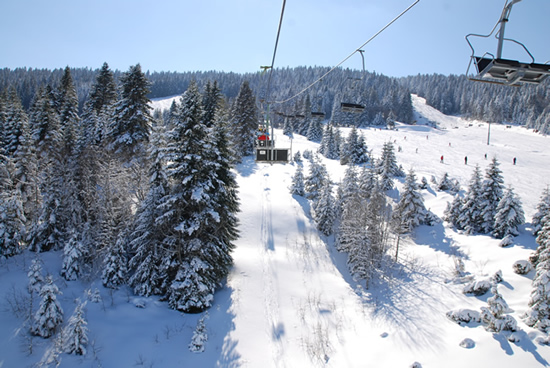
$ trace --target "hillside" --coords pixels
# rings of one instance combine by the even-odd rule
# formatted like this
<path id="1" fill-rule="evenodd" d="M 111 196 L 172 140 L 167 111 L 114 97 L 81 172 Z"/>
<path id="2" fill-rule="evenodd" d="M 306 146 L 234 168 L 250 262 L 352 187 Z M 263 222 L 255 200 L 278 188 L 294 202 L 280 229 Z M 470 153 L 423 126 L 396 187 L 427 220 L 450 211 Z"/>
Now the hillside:
<path id="1" fill-rule="evenodd" d="M 237 169 L 241 203 L 240 234 L 233 257 L 235 262 L 225 287 L 217 293 L 206 320 L 208 339 L 203 353 L 190 353 L 188 346 L 198 321 L 203 315 L 181 315 L 156 298 L 136 298 L 126 287 L 116 291 L 103 288 L 98 280 L 64 281 L 59 275 L 61 256 L 59 252 L 40 253 L 44 271 L 52 274 L 63 294 L 58 296 L 68 321 L 77 299 L 86 300 L 86 290 L 100 290 L 101 302 L 88 301 L 86 308 L 90 342 L 86 356 L 55 355 L 55 339 L 28 338 L 23 310 L 17 318 L 12 312 L 14 304 L 25 308 L 27 273 L 33 254 L 25 253 L 0 263 L 0 303 L 0 367 L 26 367 L 57 358 L 61 367 L 86 366 L 95 367 L 409 367 L 416 361 L 424 367 L 541 367 L 550 365 L 550 348 L 537 342 L 544 334 L 525 325 L 520 317 L 526 310 L 534 271 L 522 277 L 513 272 L 512 265 L 516 260 L 527 259 L 537 246 L 526 223 L 512 247 L 500 248 L 498 240 L 482 235 L 468 236 L 455 231 L 445 223 L 420 227 L 404 244 L 394 276 L 366 291 L 347 271 L 346 256 L 334 250 L 333 238 L 319 235 L 311 218 L 309 203 L 304 199 L 290 194 L 288 189 L 296 164 L 258 164 L 249 156 Z M 375 157 L 380 155 L 383 143 L 391 139 L 398 148 L 397 160 L 405 169 L 414 168 L 417 178 L 440 178 L 446 172 L 466 187 L 476 164 L 484 171 L 493 155 L 499 159 L 506 185 L 511 185 L 520 197 L 529 223 L 544 188 L 550 183 L 549 138 L 517 126 L 491 125 L 491 141 L 487 146 L 488 124 L 445 115 L 426 105 L 423 99 L 413 96 L 416 125 L 401 125 L 394 131 L 371 128 L 362 131 Z M 447 311 L 463 308 L 476 309 L 486 305 L 489 294 L 479 297 L 462 294 L 463 284 L 453 282 L 453 256 L 463 259 L 467 272 L 476 277 L 488 277 L 501 269 L 504 281 L 498 287 L 520 327 L 519 342 L 509 342 L 504 333 L 492 334 L 479 324 L 459 325 L 446 318 Z M 422 192 L 427 207 L 440 217 L 452 195 L 429 188 Z M 278 130 L 276 138 L 278 147 L 292 147 L 292 151 L 316 150 L 319 145 L 297 135 L 291 144 Z M 345 169 L 336 161 L 324 160 L 332 180 L 337 183 L 343 178 Z M 458 345 L 465 338 L 473 339 L 475 346 L 467 349 Z"/>

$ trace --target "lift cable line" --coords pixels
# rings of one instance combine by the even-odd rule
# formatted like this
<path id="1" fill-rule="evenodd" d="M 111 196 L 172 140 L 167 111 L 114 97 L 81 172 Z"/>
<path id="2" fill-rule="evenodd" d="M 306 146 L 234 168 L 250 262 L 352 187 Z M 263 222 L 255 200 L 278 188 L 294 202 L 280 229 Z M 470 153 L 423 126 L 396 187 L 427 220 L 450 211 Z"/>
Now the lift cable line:
<path id="1" fill-rule="evenodd" d="M 278 29 L 274 49 L 271 65 L 269 66 L 263 66 L 262 68 L 265 70 L 269 69 L 269 75 L 265 98 L 264 100 L 269 103 L 268 100 L 269 95 L 272 81 L 273 68 L 274 68 L 275 61 L 278 45 L 284 14 L 286 4 L 286 0 L 283 0 L 283 1 Z"/>
<path id="2" fill-rule="evenodd" d="M 324 78 L 335 70 L 343 64 L 359 51 L 362 56 L 362 48 L 373 40 L 386 29 L 406 13 L 421 0 L 417 0 L 408 7 L 392 20 L 370 38 L 339 63 L 316 80 L 312 83 L 296 94 L 284 100 L 278 101 L 273 102 L 277 104 L 282 104 L 292 100 L 305 92 L 318 83 Z M 281 18 L 282 21 L 282 15 Z"/>

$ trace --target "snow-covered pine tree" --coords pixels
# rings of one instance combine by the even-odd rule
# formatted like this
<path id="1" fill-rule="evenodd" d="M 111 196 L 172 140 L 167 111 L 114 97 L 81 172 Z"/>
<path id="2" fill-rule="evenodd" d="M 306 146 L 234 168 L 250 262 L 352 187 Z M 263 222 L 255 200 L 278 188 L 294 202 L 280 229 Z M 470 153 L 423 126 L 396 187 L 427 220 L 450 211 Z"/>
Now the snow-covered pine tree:
<path id="1" fill-rule="evenodd" d="M 321 195 L 315 206 L 314 211 L 314 217 L 317 224 L 318 229 L 323 235 L 328 236 L 333 233 L 333 227 L 335 219 L 335 202 L 334 198 L 332 194 L 332 186 L 330 181 L 326 181 L 322 188 Z"/>
<path id="2" fill-rule="evenodd" d="M 79 238 L 79 234 L 73 232 L 69 239 L 66 243 L 64 247 L 64 252 L 62 268 L 60 272 L 61 276 L 69 281 L 76 280 L 81 274 L 82 270 L 81 261 L 82 263 L 83 253 L 82 244 Z"/>
<path id="3" fill-rule="evenodd" d="M 316 118 L 311 118 L 309 126 L 306 135 L 307 139 L 310 141 L 316 142 L 320 142 L 323 136 L 323 127 L 321 122 L 320 119 Z"/>
<path id="4" fill-rule="evenodd" d="M 495 226 L 495 218 L 497 211 L 497 207 L 503 194 L 503 183 L 502 172 L 500 169 L 498 160 L 494 157 L 486 172 L 486 179 L 482 182 L 481 197 L 481 213 L 482 221 L 480 229 L 481 233 L 491 233 Z"/>
<path id="5" fill-rule="evenodd" d="M 512 187 L 510 186 L 500 201 L 496 209 L 495 220 L 493 234 L 496 238 L 503 238 L 508 235 L 517 236 L 519 233 L 517 228 L 525 222 L 525 217 L 519 197 L 513 191 Z"/>
<path id="6" fill-rule="evenodd" d="M 321 191 L 325 183 L 328 179 L 328 173 L 326 168 L 317 155 L 311 161 L 309 169 L 309 175 L 305 179 L 305 185 L 306 197 L 311 200 L 315 203 L 321 195 Z"/>
<path id="7" fill-rule="evenodd" d="M 42 181 L 40 185 L 42 193 L 42 201 L 39 215 L 35 217 L 28 235 L 29 248 L 34 251 L 47 251 L 53 249 L 58 249 L 63 237 L 63 226 L 61 219 L 60 199 L 63 194 L 63 180 L 59 173 L 63 172 L 61 153 L 62 144 L 59 120 L 54 107 L 54 97 L 52 89 L 48 87 L 37 103 L 34 118 L 33 138 L 35 142 Z"/>
<path id="8" fill-rule="evenodd" d="M 126 248 L 128 240 L 124 230 L 118 237 L 114 245 L 109 247 L 103 265 L 102 282 L 105 287 L 113 289 L 118 289 L 118 287 L 126 282 L 127 272 L 127 267 Z"/>
<path id="9" fill-rule="evenodd" d="M 505 314 L 509 309 L 507 303 L 498 291 L 497 285 L 493 285 L 492 290 L 493 296 L 487 299 L 488 307 L 481 307 L 481 320 L 488 325 L 486 327 L 488 331 L 499 333 L 503 330 L 514 331 L 517 329 L 517 322 L 513 317 Z"/>
<path id="10" fill-rule="evenodd" d="M 234 153 L 230 146 L 226 119 L 219 119 L 214 126 L 211 134 L 213 142 L 213 148 L 212 153 L 216 153 L 210 159 L 215 162 L 215 175 L 216 179 L 213 183 L 210 196 L 213 209 L 218 215 L 218 221 L 210 221 L 211 231 L 206 231 L 209 235 L 216 254 L 214 263 L 216 264 L 215 276 L 218 283 L 229 274 L 229 270 L 233 263 L 231 254 L 235 247 L 234 241 L 240 236 L 238 231 L 239 221 L 237 215 L 240 210 L 240 205 L 238 193 L 238 185 L 235 174 L 232 170 L 232 162 L 234 162 Z"/>
<path id="11" fill-rule="evenodd" d="M 223 205 L 217 193 L 226 179 L 222 178 L 218 169 L 218 159 L 211 132 L 202 122 L 201 96 L 195 83 L 191 83 L 181 100 L 181 109 L 171 131 L 167 145 L 167 173 L 172 185 L 161 206 L 162 214 L 158 219 L 159 224 L 167 229 L 163 242 L 169 251 L 162 263 L 161 270 L 167 275 L 163 281 L 170 307 L 186 312 L 197 312 L 210 307 L 215 289 L 226 274 L 231 260 L 229 253 L 231 245 L 217 241 L 220 230 L 227 236 L 230 227 L 222 226 L 220 209 Z"/>
<path id="12" fill-rule="evenodd" d="M 304 196 L 305 194 L 305 187 L 304 182 L 303 167 L 302 165 L 298 165 L 292 179 L 292 183 L 290 189 L 291 194 L 297 195 L 300 196 Z"/>
<path id="13" fill-rule="evenodd" d="M 15 184 L 13 180 L 15 169 L 11 159 L 0 154 L 0 259 L 10 257 L 20 252 L 22 249 L 24 238 L 26 220 L 22 202 L 21 193 Z"/>
<path id="14" fill-rule="evenodd" d="M 29 293 L 40 292 L 44 282 L 44 277 L 42 274 L 42 261 L 37 257 L 31 261 L 31 265 L 27 274 L 28 278 L 28 289 Z"/>
<path id="15" fill-rule="evenodd" d="M 399 219 L 400 228 L 405 232 L 410 232 L 417 226 L 425 223 L 427 214 L 428 212 L 425 207 L 423 197 L 419 192 L 414 171 L 411 169 L 406 178 L 402 193 L 401 193 L 399 202 L 393 212 L 393 217 Z"/>
<path id="16" fill-rule="evenodd" d="M 322 155 L 329 159 L 337 159 L 339 156 L 339 149 L 337 141 L 335 135 L 333 126 L 329 124 L 325 128 L 322 139 L 320 144 L 319 151 Z"/>
<path id="17" fill-rule="evenodd" d="M 438 184 L 437 182 L 437 187 L 436 187 L 438 191 L 445 191 L 450 190 L 453 186 L 453 184 L 447 172 L 446 171 Z"/>
<path id="18" fill-rule="evenodd" d="M 405 176 L 404 172 L 398 166 L 393 143 L 388 141 L 383 144 L 382 153 L 377 165 L 378 171 L 380 174 L 386 170 L 388 176 L 393 177 L 401 177 Z"/>
<path id="19" fill-rule="evenodd" d="M 529 258 L 529 260 L 534 267 L 538 268 L 539 263 L 547 261 L 550 256 L 548 247 L 550 244 L 550 214 L 543 219 L 543 227 L 540 229 L 536 238 L 536 242 L 538 246 L 536 250 Z M 550 263 L 547 263 L 548 269 L 550 271 Z"/>
<path id="20" fill-rule="evenodd" d="M 543 227 L 545 223 L 545 218 L 550 220 L 550 188 L 548 185 L 543 191 L 539 202 L 537 205 L 537 212 L 533 216 L 531 224 L 532 224 L 533 230 L 534 235 L 537 236 L 539 232 Z"/>
<path id="21" fill-rule="evenodd" d="M 360 165 L 368 162 L 370 157 L 369 156 L 369 151 L 363 134 L 360 134 L 356 145 L 353 150 L 351 154 L 351 162 L 357 165 Z"/>
<path id="22" fill-rule="evenodd" d="M 58 328 L 63 322 L 63 311 L 57 299 L 57 295 L 61 294 L 57 286 L 54 284 L 51 276 L 47 276 L 44 284 L 40 290 L 40 295 L 41 299 L 39 307 L 33 318 L 33 324 L 31 328 L 31 333 L 44 338 L 49 338 L 57 332 Z"/>
<path id="23" fill-rule="evenodd" d="M 462 207 L 463 207 L 463 202 L 461 196 L 458 194 L 456 194 L 452 202 L 447 202 L 447 206 L 444 212 L 444 220 L 448 222 L 459 229 L 460 229 L 458 220 L 460 216 Z"/>
<path id="24" fill-rule="evenodd" d="M 119 156 L 123 162 L 140 161 L 146 153 L 146 145 L 149 140 L 150 128 L 153 119 L 150 112 L 150 99 L 148 98 L 150 82 L 147 79 L 146 75 L 142 72 L 140 64 L 130 67 L 129 71 L 123 74 L 120 79 L 121 83 L 121 93 L 120 100 L 116 103 L 111 121 L 110 121 L 106 138 L 109 150 L 113 152 Z"/>
<path id="25" fill-rule="evenodd" d="M 479 231 L 482 222 L 481 213 L 482 210 L 480 201 L 481 197 L 481 174 L 479 166 L 476 165 L 470 181 L 469 188 L 464 198 L 459 217 L 457 222 L 460 229 L 464 229 L 468 235 Z"/>
<path id="26" fill-rule="evenodd" d="M 358 144 L 359 135 L 356 126 L 354 125 L 342 145 L 340 155 L 340 165 L 347 165 L 352 163 L 352 156 Z"/>
<path id="27" fill-rule="evenodd" d="M 528 304 L 529 308 L 523 317 L 527 325 L 531 327 L 536 327 L 546 331 L 550 325 L 550 271 L 548 268 L 548 259 L 541 267 L 537 266 L 537 271 L 532 283 L 532 290 Z M 546 259 L 547 254 L 545 254 Z"/>
<path id="28" fill-rule="evenodd" d="M 63 352 L 68 354 L 85 355 L 87 351 L 88 337 L 88 333 L 87 322 L 84 315 L 84 308 L 87 302 L 81 303 L 79 300 L 72 315 L 70 318 L 67 325 L 63 331 Z"/>
<path id="29" fill-rule="evenodd" d="M 375 169 L 368 167 L 363 167 L 359 179 L 359 190 L 361 198 L 368 200 L 372 191 L 378 186 L 378 180 L 376 174 Z"/>
<path id="30" fill-rule="evenodd" d="M 283 134 L 291 139 L 293 139 L 294 135 L 294 129 L 293 118 L 285 117 L 284 120 L 283 130 Z"/>
<path id="31" fill-rule="evenodd" d="M 351 255 L 352 251 L 359 253 L 364 251 L 363 247 L 366 240 L 366 221 L 365 210 L 368 202 L 356 191 L 346 198 L 342 203 L 342 211 L 337 226 L 338 226 L 335 239 L 336 247 L 339 251 L 348 253 L 348 257 L 356 257 L 352 263 L 357 259 L 362 259 L 361 255 Z M 362 270 L 365 262 L 358 262 L 357 266 Z M 348 260 L 348 265 L 352 265 Z M 359 272 L 361 274 L 359 277 L 364 273 Z"/>
<path id="32" fill-rule="evenodd" d="M 64 144 L 63 151 L 65 155 L 70 155 L 76 147 L 75 142 L 77 134 L 77 129 L 79 128 L 80 118 L 78 114 L 78 108 L 79 110 L 77 93 L 71 73 L 70 68 L 67 66 L 64 70 L 63 76 L 61 78 L 57 94 L 57 103 L 59 110 L 59 115 Z"/>
<path id="33" fill-rule="evenodd" d="M 204 93 L 202 102 L 203 108 L 203 116 L 204 124 L 209 128 L 213 127 L 216 122 L 218 113 L 222 99 L 221 91 L 218 85 L 217 81 L 211 82 L 207 80 Z"/>
<path id="34" fill-rule="evenodd" d="M 359 185 L 357 173 L 356 169 L 352 164 L 346 170 L 344 178 L 338 187 L 336 202 L 336 215 L 338 219 L 341 216 L 343 209 L 345 203 L 352 197 L 356 196 L 359 192 Z"/>
<path id="35" fill-rule="evenodd" d="M 22 136 L 25 130 L 28 130 L 28 117 L 21 103 L 19 96 L 14 88 L 10 88 L 6 97 L 4 112 L 4 127 L 3 131 L 4 137 L 4 142 L 3 149 L 5 150 L 4 154 L 9 157 L 14 157 L 15 153 L 22 142 Z"/>
<path id="36" fill-rule="evenodd" d="M 191 352 L 198 353 L 204 352 L 205 348 L 204 346 L 208 338 L 208 334 L 206 326 L 206 321 L 209 317 L 208 312 L 205 312 L 205 315 L 198 320 L 192 339 L 189 345 L 189 349 Z"/>
<path id="37" fill-rule="evenodd" d="M 248 81 L 244 81 L 241 85 L 239 92 L 232 108 L 230 124 L 229 128 L 232 139 L 233 148 L 239 161 L 244 157 L 252 154 L 254 149 L 255 132 L 258 128 L 258 121 L 256 103 L 255 97 Z"/>
<path id="38" fill-rule="evenodd" d="M 149 149 L 148 161 L 151 165 L 149 171 L 149 189 L 145 199 L 141 202 L 134 219 L 134 230 L 130 236 L 130 246 L 134 255 L 129 262 L 129 268 L 134 272 L 128 282 L 133 288 L 135 294 L 142 296 L 149 296 L 153 294 L 160 294 L 161 277 L 159 269 L 161 260 L 162 247 L 161 245 L 164 229 L 155 221 L 162 213 L 159 207 L 164 196 L 168 194 L 170 189 L 165 168 L 166 163 L 162 151 L 165 145 L 164 132 L 163 128 L 157 123 L 153 127 Z"/>

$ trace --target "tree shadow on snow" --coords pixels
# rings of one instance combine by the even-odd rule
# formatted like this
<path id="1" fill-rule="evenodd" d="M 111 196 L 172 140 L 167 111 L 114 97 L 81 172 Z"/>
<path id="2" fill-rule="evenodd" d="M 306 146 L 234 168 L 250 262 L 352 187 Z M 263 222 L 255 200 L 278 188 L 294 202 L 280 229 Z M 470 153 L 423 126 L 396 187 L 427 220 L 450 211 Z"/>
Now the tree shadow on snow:
<path id="1" fill-rule="evenodd" d="M 384 276 L 372 280 L 370 288 L 363 292 L 362 298 L 365 304 L 372 308 L 372 315 L 375 320 L 380 320 L 382 325 L 392 326 L 395 330 L 394 334 L 405 345 L 412 349 L 419 350 L 430 350 L 437 353 L 443 345 L 443 341 L 437 337 L 442 334 L 441 321 L 441 310 L 448 309 L 439 291 L 431 290 L 427 285 L 437 285 L 441 288 L 447 288 L 443 280 L 438 276 L 437 272 L 423 265 L 414 259 L 403 264 L 394 264 L 390 271 Z"/>
<path id="2" fill-rule="evenodd" d="M 258 167 L 255 160 L 253 156 L 247 156 L 243 158 L 242 162 L 235 166 L 236 171 L 243 177 L 247 177 L 253 174 L 257 171 Z"/>
<path id="3" fill-rule="evenodd" d="M 234 321 L 235 315 L 232 309 L 232 296 L 234 292 L 231 287 L 226 286 L 215 293 L 215 303 L 208 311 L 209 317 L 206 321 L 206 325 L 208 333 L 208 340 L 205 345 L 205 352 L 197 354 L 190 353 L 186 359 L 188 366 L 203 367 L 225 367 L 234 368 L 242 366 L 241 355 L 237 352 L 238 340 L 232 339 L 231 332 L 235 330 L 235 326 Z"/>
<path id="4" fill-rule="evenodd" d="M 450 256 L 455 256 L 467 259 L 467 255 L 463 253 L 458 245 L 456 245 L 453 239 L 448 237 L 445 232 L 446 229 L 443 223 L 437 223 L 432 226 L 422 225 L 416 229 L 415 238 L 415 243 L 418 245 L 426 245 L 435 250 L 440 251 Z"/>

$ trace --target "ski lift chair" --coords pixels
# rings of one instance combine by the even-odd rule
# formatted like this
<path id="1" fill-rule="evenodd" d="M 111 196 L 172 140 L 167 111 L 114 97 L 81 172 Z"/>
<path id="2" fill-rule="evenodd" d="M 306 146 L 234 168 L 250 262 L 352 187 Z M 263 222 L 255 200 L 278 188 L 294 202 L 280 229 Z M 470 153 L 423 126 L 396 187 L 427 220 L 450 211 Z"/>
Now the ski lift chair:
<path id="1" fill-rule="evenodd" d="M 313 118 L 317 118 L 322 119 L 325 117 L 325 113 L 323 112 L 318 111 L 314 111 L 310 113 Z"/>
<path id="2" fill-rule="evenodd" d="M 365 106 L 361 104 L 354 103 L 348 102 L 341 102 L 341 110 L 344 112 L 360 113 L 364 111 L 365 110 Z M 364 54 L 363 56 L 364 50 L 357 49 L 356 52 L 359 52 L 362 58 L 362 62 L 363 72 L 361 76 L 361 78 L 349 78 L 347 79 L 352 79 L 354 82 L 362 80 L 365 73 L 365 67 Z M 352 85 L 352 89 L 354 89 L 354 85 Z"/>
<path id="3" fill-rule="evenodd" d="M 346 102 L 342 102 L 341 105 L 341 110 L 344 112 L 360 113 L 364 111 L 365 110 L 365 106 L 364 105 Z"/>
<path id="4" fill-rule="evenodd" d="M 535 63 L 535 59 L 526 47 L 521 43 L 515 40 L 504 38 L 504 32 L 506 24 L 513 5 L 522 0 L 510 0 L 505 6 L 498 22 L 489 35 L 469 34 L 465 37 L 472 51 L 472 53 L 466 74 L 469 80 L 505 85 L 519 86 L 523 83 L 539 84 L 550 75 L 550 65 L 547 61 L 545 64 Z M 471 37 L 478 37 L 487 38 L 491 36 L 500 24 L 499 32 L 495 35 L 498 39 L 498 45 L 496 57 L 492 54 L 487 52 L 480 57 L 475 55 L 475 51 L 469 39 Z M 531 58 L 531 63 L 521 62 L 502 58 L 502 50 L 504 41 L 511 41 L 521 46 Z M 477 74 L 471 76 L 470 71 L 472 64 L 474 64 Z"/>

